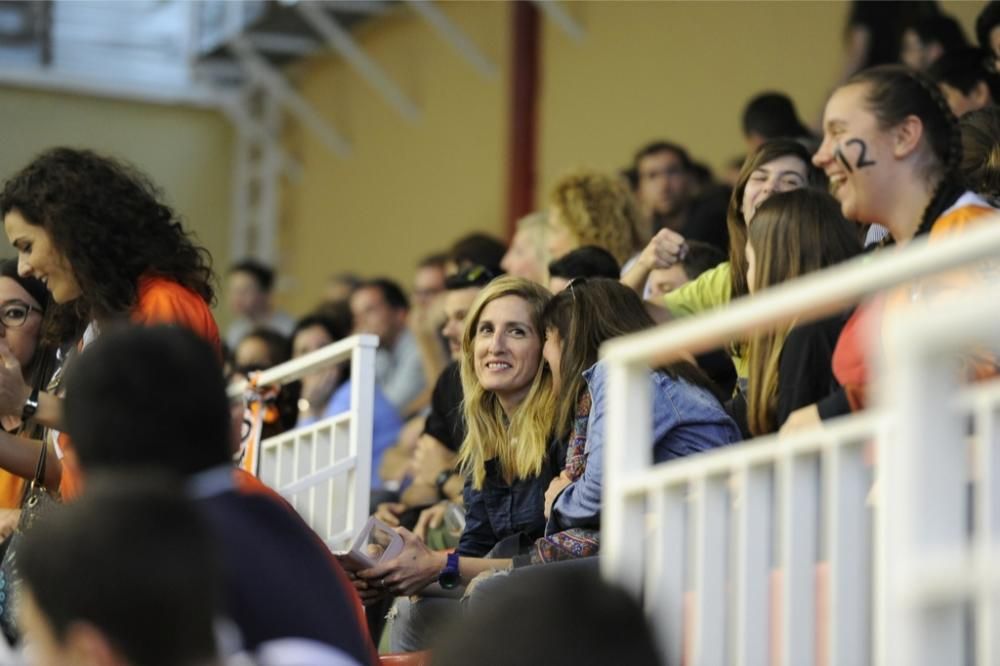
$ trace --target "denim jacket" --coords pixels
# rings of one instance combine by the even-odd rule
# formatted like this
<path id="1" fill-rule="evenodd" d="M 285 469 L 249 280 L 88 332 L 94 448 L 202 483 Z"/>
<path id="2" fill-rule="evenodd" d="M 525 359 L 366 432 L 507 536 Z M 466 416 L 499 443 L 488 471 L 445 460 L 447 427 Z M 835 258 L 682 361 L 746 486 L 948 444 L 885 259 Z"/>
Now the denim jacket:
<path id="1" fill-rule="evenodd" d="M 510 485 L 504 480 L 497 461 L 493 459 L 486 462 L 486 476 L 482 490 L 473 489 L 471 482 L 467 480 L 464 492 L 466 523 L 456 551 L 462 556 L 483 557 L 505 538 L 510 540 L 503 553 L 493 553 L 499 557 L 509 557 L 526 548 L 537 538 L 543 535 L 545 526 L 544 509 L 544 494 L 553 476 L 553 467 L 549 460 L 544 461 L 541 473 L 536 477 L 528 479 L 517 479 Z"/>
<path id="2" fill-rule="evenodd" d="M 658 463 L 740 441 L 740 430 L 718 401 L 708 390 L 671 377 L 662 372 L 652 370 L 649 374 L 652 397 L 653 461 Z M 549 530 L 599 526 L 607 404 L 606 396 L 607 368 L 605 362 L 599 362 L 582 373 L 593 401 L 587 427 L 586 466 L 581 477 L 565 488 L 555 501 Z"/>

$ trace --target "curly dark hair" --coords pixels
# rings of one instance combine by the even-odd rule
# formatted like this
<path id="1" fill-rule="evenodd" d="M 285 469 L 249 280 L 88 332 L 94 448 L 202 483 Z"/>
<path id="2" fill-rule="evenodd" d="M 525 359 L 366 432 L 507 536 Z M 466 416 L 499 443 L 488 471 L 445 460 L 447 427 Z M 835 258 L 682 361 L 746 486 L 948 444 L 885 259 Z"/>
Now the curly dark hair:
<path id="1" fill-rule="evenodd" d="M 148 177 L 130 164 L 88 150 L 58 147 L 43 152 L 6 182 L 0 195 L 0 216 L 16 210 L 30 224 L 43 227 L 50 235 L 55 249 L 65 256 L 81 289 L 81 297 L 61 308 L 64 327 L 95 319 L 110 319 L 124 316 L 137 304 L 139 277 L 153 275 L 173 280 L 197 293 L 211 306 L 215 296 L 211 255 L 183 227 L 179 217 L 163 200 L 162 192 Z"/>

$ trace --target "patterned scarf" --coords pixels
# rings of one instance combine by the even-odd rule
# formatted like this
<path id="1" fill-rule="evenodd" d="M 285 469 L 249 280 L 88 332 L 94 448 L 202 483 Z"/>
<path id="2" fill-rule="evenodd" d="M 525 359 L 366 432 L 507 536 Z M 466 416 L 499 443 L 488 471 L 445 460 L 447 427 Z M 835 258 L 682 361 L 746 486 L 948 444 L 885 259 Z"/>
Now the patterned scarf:
<path id="1" fill-rule="evenodd" d="M 531 552 L 531 564 L 537 564 L 555 561 L 574 559 L 596 555 L 599 549 L 599 530 L 584 528 L 573 528 L 553 533 L 537 539 Z M 587 431 L 592 403 L 589 391 L 584 391 L 579 399 L 568 446 L 564 471 L 574 481 L 581 477 L 586 467 L 586 456 Z"/>

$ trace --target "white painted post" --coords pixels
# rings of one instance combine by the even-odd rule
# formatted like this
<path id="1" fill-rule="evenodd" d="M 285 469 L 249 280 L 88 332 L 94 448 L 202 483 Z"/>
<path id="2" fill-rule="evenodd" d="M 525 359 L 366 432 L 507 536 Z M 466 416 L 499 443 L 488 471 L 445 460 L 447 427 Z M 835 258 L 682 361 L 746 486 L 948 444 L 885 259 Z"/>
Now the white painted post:
<path id="1" fill-rule="evenodd" d="M 365 522 L 369 513 L 370 480 L 372 471 L 375 368 L 375 355 L 378 344 L 378 336 L 362 335 L 351 357 L 351 394 L 352 416 L 350 423 L 350 454 L 356 457 L 356 464 L 354 470 L 356 491 L 350 494 L 348 516 L 353 517 L 353 529 L 358 530 Z M 364 489 L 368 492 L 360 492 L 356 489 Z"/>
<path id="2" fill-rule="evenodd" d="M 641 593 L 644 568 L 644 548 L 640 547 L 644 533 L 644 497 L 624 494 L 623 484 L 652 464 L 652 419 L 649 370 L 641 365 L 611 363 L 608 374 L 608 400 L 609 414 L 606 433 L 608 444 L 604 450 L 604 466 L 605 472 L 602 496 L 602 548 L 600 566 L 604 577 L 617 583 L 638 599 Z"/>
<path id="3" fill-rule="evenodd" d="M 686 585 L 685 572 L 689 558 L 686 519 L 687 485 L 676 485 L 652 492 L 652 513 L 657 519 L 654 541 L 650 544 L 649 559 L 644 578 L 644 603 L 650 623 L 654 629 L 660 652 L 666 664 L 681 664 L 684 644 L 684 598 Z"/>
<path id="4" fill-rule="evenodd" d="M 873 545 L 867 498 L 871 486 L 870 475 L 863 459 L 863 443 L 832 441 L 823 450 L 823 464 L 826 513 L 824 520 L 828 579 L 827 665 L 832 666 L 865 666 L 871 662 L 871 570 Z"/>
<path id="5" fill-rule="evenodd" d="M 769 646 L 769 581 L 772 567 L 771 546 L 775 543 L 774 468 L 771 464 L 751 466 L 747 463 L 736 474 L 738 493 L 734 515 L 736 525 L 735 564 L 735 663 L 739 666 L 766 666 L 770 663 Z"/>
<path id="6" fill-rule="evenodd" d="M 693 590 L 695 613 L 694 628 L 693 663 L 707 666 L 724 663 L 726 659 L 727 635 L 726 619 L 727 553 L 728 510 L 725 480 L 717 476 L 706 476 L 695 481 L 693 494 L 694 536 L 692 563 L 694 574 Z"/>
<path id="7" fill-rule="evenodd" d="M 818 488 L 819 475 L 818 460 L 814 454 L 787 454 L 782 457 L 779 467 L 781 520 L 781 561 L 783 573 L 782 590 L 782 663 L 786 666 L 795 666 L 812 663 L 816 652 L 816 597 L 815 593 L 818 546 L 819 495 Z"/>

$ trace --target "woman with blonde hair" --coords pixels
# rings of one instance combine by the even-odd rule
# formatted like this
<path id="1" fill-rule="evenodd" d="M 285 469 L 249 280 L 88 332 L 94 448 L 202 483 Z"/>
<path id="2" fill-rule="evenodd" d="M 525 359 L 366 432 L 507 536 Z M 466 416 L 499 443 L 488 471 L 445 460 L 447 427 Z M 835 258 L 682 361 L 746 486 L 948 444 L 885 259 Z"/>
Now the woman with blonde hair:
<path id="1" fill-rule="evenodd" d="M 466 522 L 455 553 L 432 552 L 421 540 L 404 528 L 397 529 L 405 544 L 402 552 L 394 559 L 358 573 L 360 594 L 367 604 L 386 594 L 405 596 L 424 593 L 436 580 L 444 590 L 459 587 L 484 571 L 511 567 L 513 556 L 526 551 L 545 530 L 544 493 L 554 475 L 550 447 L 554 400 L 551 375 L 541 358 L 544 340 L 543 313 L 551 295 L 542 287 L 524 279 L 507 276 L 495 279 L 479 293 L 467 316 L 462 341 L 461 379 L 465 398 L 463 408 L 467 432 L 459 453 L 459 465 L 466 478 L 465 498 Z M 439 604 L 422 602 L 416 605 L 396 604 L 400 612 L 392 627 L 393 651 L 424 649 L 428 638 L 422 628 L 427 615 L 446 611 Z"/>
<path id="2" fill-rule="evenodd" d="M 511 241 L 509 248 L 501 261 L 500 266 L 508 275 L 524 278 L 544 286 L 548 284 L 548 272 L 549 254 L 547 245 L 548 223 L 548 215 L 543 212 L 534 212 L 520 219 L 517 223 L 517 230 Z"/>
<path id="3" fill-rule="evenodd" d="M 640 231 L 640 216 L 628 187 L 621 179 L 591 169 L 581 169 L 568 174 L 557 182 L 550 197 L 549 233 L 548 248 L 552 259 L 558 259 L 574 249 L 586 245 L 594 245 L 609 251 L 622 266 L 642 247 L 649 235 Z"/>

